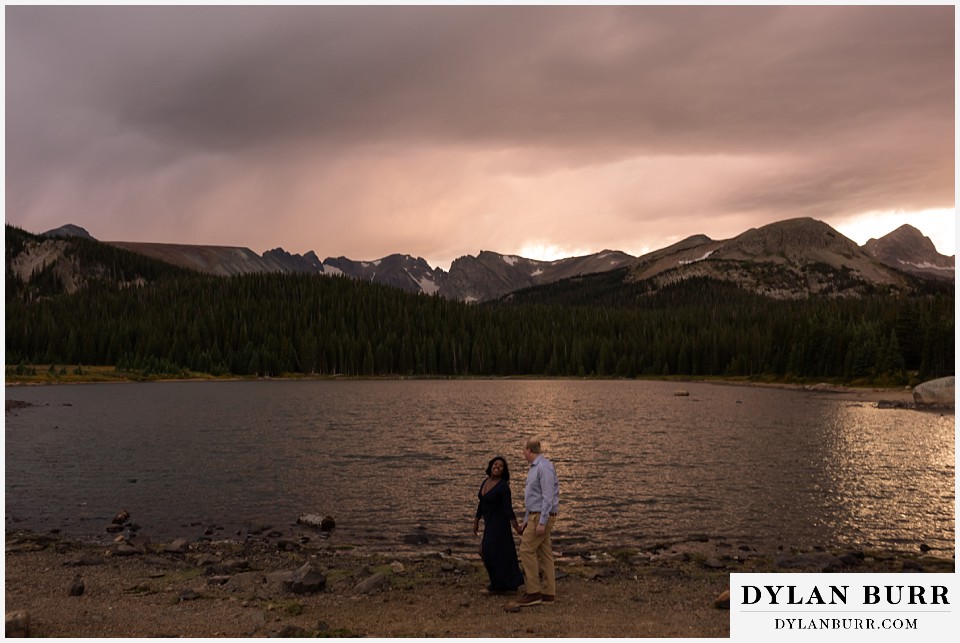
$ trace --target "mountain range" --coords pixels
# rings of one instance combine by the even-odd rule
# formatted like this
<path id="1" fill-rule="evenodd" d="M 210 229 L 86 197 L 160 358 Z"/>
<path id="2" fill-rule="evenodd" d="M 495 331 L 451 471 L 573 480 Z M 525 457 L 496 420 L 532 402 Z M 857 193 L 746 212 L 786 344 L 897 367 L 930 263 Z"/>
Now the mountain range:
<path id="1" fill-rule="evenodd" d="M 639 257 L 612 250 L 550 262 L 486 251 L 456 259 L 448 271 L 432 267 L 422 258 L 398 253 L 372 261 L 359 261 L 343 257 L 321 259 L 312 251 L 300 256 L 276 247 L 260 255 L 245 247 L 109 241 L 111 245 L 175 265 L 214 275 L 233 275 L 260 272 L 341 275 L 397 287 L 405 291 L 439 295 L 447 299 L 471 302 L 491 301 L 513 292 L 577 277 L 626 268 L 626 282 L 646 282 L 654 288 L 692 277 L 713 277 L 776 298 L 793 298 L 816 294 L 837 295 L 854 294 L 869 289 L 900 291 L 909 288 L 913 278 L 952 282 L 955 278 L 955 258 L 940 254 L 927 236 L 908 224 L 879 239 L 871 239 L 861 247 L 825 223 L 809 218 L 781 221 L 747 231 L 729 240 L 715 240 L 700 234 Z M 94 237 L 81 227 L 71 224 L 43 233 L 47 237 Z M 40 253 L 46 263 L 55 252 L 49 248 L 20 255 L 19 262 L 36 264 Z"/>

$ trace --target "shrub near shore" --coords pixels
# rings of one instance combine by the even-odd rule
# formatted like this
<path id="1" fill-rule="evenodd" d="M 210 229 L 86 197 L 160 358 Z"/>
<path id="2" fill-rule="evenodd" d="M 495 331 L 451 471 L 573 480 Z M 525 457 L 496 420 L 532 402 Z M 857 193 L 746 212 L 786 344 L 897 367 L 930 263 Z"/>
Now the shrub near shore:
<path id="1" fill-rule="evenodd" d="M 31 636 L 212 636 L 216 637 L 303 636 L 362 636 L 729 637 L 729 613 L 714 603 L 729 586 L 729 573 L 736 571 L 855 571 L 859 572 L 954 571 L 953 552 L 874 552 L 854 550 L 761 553 L 744 546 L 704 538 L 658 545 L 645 552 L 627 549 L 597 554 L 582 552 L 558 556 L 558 604 L 527 609 L 518 615 L 503 611 L 506 600 L 480 596 L 486 581 L 481 561 L 424 548 L 416 551 L 364 553 L 302 538 L 254 537 L 242 543 L 179 540 L 163 544 L 121 541 L 108 545 L 72 541 L 54 535 L 7 531 L 6 560 L 6 611 L 28 612 Z M 76 596 L 77 580 L 82 581 L 83 592 Z"/>

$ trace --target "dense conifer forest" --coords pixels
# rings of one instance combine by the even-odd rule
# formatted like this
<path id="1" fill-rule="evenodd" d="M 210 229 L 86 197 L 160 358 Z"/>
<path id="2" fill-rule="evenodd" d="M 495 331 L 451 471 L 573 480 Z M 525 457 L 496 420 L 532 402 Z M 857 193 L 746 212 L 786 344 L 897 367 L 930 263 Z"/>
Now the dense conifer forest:
<path id="1" fill-rule="evenodd" d="M 721 282 L 694 278 L 653 292 L 640 285 L 623 284 L 623 274 L 610 273 L 483 305 L 469 305 L 341 277 L 269 274 L 216 277 L 175 268 L 95 242 L 83 241 L 73 251 L 99 275 L 73 294 L 65 293 L 51 266 L 37 270 L 25 284 L 10 271 L 10 262 L 30 236 L 7 227 L 6 365 L 60 364 L 105 365 L 139 373 L 178 374 L 188 371 L 217 375 L 474 376 L 573 376 L 577 377 L 714 376 L 900 384 L 954 373 L 954 298 L 952 286 L 906 296 L 872 295 L 856 298 L 769 299 Z"/>

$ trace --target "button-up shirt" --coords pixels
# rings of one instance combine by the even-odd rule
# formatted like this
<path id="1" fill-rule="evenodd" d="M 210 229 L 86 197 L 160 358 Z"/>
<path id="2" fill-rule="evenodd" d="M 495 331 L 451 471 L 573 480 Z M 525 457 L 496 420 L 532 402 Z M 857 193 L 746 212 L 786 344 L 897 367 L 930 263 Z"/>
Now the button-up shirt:
<path id="1" fill-rule="evenodd" d="M 559 502 L 559 485 L 554 465 L 540 453 L 531 464 L 527 475 L 524 498 L 526 511 L 524 522 L 528 521 L 530 513 L 540 512 L 539 523 L 545 525 L 549 518 L 549 514 L 558 512 Z"/>

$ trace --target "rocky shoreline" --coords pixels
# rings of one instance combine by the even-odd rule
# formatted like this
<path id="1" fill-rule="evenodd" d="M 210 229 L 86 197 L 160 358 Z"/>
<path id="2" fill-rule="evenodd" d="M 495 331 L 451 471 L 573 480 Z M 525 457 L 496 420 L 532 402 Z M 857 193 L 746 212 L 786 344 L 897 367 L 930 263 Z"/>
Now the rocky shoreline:
<path id="1" fill-rule="evenodd" d="M 304 543 L 265 538 L 237 542 L 176 539 L 159 545 L 122 540 L 108 545 L 71 540 L 55 535 L 10 530 L 6 534 L 5 575 L 7 635 L 99 637 L 298 637 L 302 636 L 445 637 L 729 637 L 729 614 L 722 600 L 731 572 L 953 572 L 954 552 L 882 552 L 858 550 L 826 550 L 761 552 L 704 537 L 676 543 L 664 543 L 647 551 L 623 550 L 558 556 L 558 603 L 511 612 L 503 609 L 510 598 L 481 596 L 487 577 L 480 561 L 442 551 L 393 552 L 365 553 L 318 539 Z"/>

